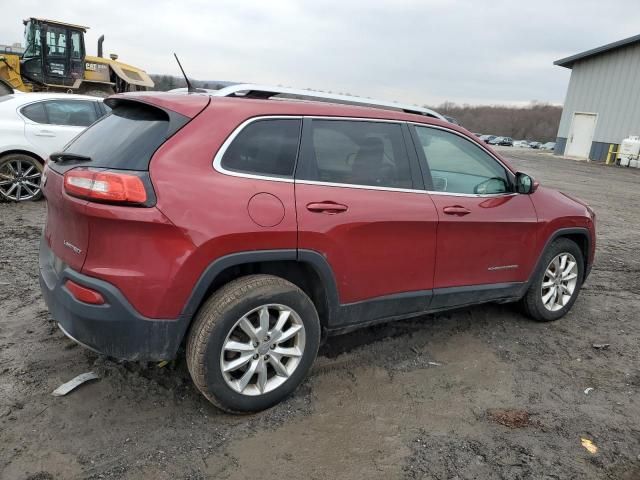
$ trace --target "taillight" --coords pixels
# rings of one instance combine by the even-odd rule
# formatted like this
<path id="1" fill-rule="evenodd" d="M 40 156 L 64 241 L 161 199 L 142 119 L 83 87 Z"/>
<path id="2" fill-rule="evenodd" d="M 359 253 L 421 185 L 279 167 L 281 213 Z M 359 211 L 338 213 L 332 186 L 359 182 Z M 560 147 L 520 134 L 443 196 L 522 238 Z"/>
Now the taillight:
<path id="1" fill-rule="evenodd" d="M 149 204 L 151 189 L 144 184 L 146 179 L 148 184 L 148 174 L 141 172 L 128 172 L 112 170 L 105 170 L 86 168 L 76 168 L 65 172 L 64 177 L 64 187 L 67 194 L 77 197 L 100 202 L 119 203 L 141 205 Z"/>

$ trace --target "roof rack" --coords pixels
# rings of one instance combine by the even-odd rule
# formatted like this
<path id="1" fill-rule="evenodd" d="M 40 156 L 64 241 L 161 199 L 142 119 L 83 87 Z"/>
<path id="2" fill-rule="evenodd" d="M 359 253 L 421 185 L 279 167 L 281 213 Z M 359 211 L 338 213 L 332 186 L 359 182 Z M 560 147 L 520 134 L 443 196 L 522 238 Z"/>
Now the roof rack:
<path id="1" fill-rule="evenodd" d="M 236 84 L 220 89 L 210 95 L 214 96 L 229 97 L 231 96 L 249 98 L 267 99 L 278 96 L 285 98 L 297 100 L 304 100 L 323 101 L 331 103 L 335 103 L 364 106 L 399 111 L 431 117 L 447 121 L 444 116 L 432 110 L 416 106 L 360 97 L 322 92 L 311 90 L 298 89 L 283 87 L 268 86 L 253 84 Z"/>

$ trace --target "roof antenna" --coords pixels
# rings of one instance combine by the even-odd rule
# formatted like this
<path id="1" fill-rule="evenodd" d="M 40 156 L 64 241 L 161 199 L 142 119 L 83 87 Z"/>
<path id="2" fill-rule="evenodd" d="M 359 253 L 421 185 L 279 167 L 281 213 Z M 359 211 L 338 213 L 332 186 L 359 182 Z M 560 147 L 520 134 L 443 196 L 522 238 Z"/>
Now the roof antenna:
<path id="1" fill-rule="evenodd" d="M 204 90 L 203 90 L 193 87 L 184 70 L 175 52 L 174 51 L 174 56 L 185 79 L 187 87 L 188 93 L 205 93 Z"/>

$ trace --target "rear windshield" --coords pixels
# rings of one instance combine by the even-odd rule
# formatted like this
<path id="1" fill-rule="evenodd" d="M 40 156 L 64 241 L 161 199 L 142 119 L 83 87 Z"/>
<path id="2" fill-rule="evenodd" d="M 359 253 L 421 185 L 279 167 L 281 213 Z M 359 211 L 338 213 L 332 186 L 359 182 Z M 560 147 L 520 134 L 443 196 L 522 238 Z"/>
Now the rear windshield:
<path id="1" fill-rule="evenodd" d="M 88 157 L 92 160 L 86 164 L 92 167 L 103 167 L 130 170 L 148 170 L 151 157 L 157 148 L 173 133 L 177 130 L 176 125 L 172 125 L 176 120 L 183 125 L 188 119 L 177 114 L 173 114 L 171 119 L 168 113 L 158 108 L 139 103 L 128 102 L 117 105 L 109 114 L 89 128 L 69 144 L 64 152 Z M 178 115 L 182 119 L 177 119 L 174 115 Z"/>

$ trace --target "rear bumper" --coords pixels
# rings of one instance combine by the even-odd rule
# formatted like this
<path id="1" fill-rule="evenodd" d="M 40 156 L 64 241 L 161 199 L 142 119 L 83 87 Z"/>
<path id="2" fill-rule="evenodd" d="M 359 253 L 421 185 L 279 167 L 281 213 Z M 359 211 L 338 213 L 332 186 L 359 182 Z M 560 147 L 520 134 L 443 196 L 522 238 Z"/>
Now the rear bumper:
<path id="1" fill-rule="evenodd" d="M 53 317 L 65 334 L 75 341 L 88 348 L 103 354 L 117 358 L 134 361 L 147 360 L 161 360 L 174 358 L 181 343 L 188 323 L 185 318 L 160 320 L 147 318 L 139 314 L 130 304 L 118 289 L 110 283 L 78 273 L 61 262 L 52 252 L 43 237 L 41 241 L 39 259 L 39 274 L 41 290 L 46 304 Z M 73 297 L 64 285 L 67 279 L 94 290 L 100 292 L 106 301 L 105 305 L 93 305 L 82 302 Z"/>

